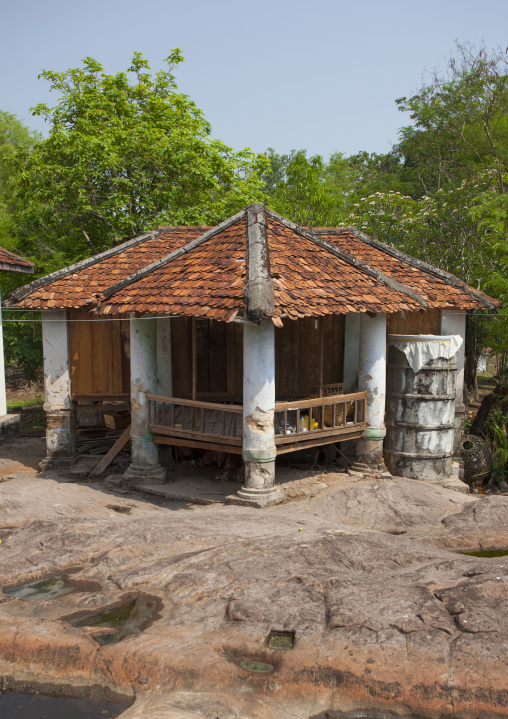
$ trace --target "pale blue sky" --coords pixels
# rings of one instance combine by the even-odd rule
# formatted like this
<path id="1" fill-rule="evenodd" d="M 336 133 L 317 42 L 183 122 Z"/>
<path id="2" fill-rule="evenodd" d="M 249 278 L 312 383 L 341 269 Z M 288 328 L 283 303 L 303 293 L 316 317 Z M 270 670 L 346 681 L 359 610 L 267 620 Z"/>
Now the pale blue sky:
<path id="1" fill-rule="evenodd" d="M 167 0 L 90 0 L 72 3 L 67 0 L 22 0 L 3 4 L 2 13 L 0 109 L 15 113 L 31 126 L 44 131 L 44 122 L 30 116 L 28 108 L 42 101 L 54 103 L 58 96 L 48 94 L 48 83 L 36 78 L 42 68 L 59 71 L 78 66 L 85 55 L 100 60 L 108 73 L 126 69 L 134 49 L 142 52 L 156 71 L 172 47 L 181 47 L 187 61 L 176 70 L 180 90 L 190 95 L 214 127 L 214 135 L 238 150 L 246 145 L 260 152 L 271 146 L 281 153 L 297 147 L 327 156 L 336 150 L 351 154 L 360 150 L 386 152 L 397 139 L 397 129 L 409 119 L 395 108 L 395 98 L 413 93 L 421 84 L 426 69 L 445 66 L 455 40 L 485 43 L 488 48 L 508 45 L 508 0 L 426 0 L 422 3 L 409 0 L 364 1 L 356 4 L 339 0 L 260 0 L 254 4 L 228 0 L 175 2 Z"/>

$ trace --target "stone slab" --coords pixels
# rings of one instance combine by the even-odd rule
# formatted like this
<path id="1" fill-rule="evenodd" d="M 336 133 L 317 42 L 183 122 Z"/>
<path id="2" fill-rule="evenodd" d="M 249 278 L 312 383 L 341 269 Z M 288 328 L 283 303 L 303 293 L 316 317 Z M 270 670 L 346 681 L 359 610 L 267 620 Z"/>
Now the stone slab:
<path id="1" fill-rule="evenodd" d="M 0 442 L 13 437 L 19 436 L 20 432 L 20 414 L 8 414 L 6 415 L 0 416 Z"/>

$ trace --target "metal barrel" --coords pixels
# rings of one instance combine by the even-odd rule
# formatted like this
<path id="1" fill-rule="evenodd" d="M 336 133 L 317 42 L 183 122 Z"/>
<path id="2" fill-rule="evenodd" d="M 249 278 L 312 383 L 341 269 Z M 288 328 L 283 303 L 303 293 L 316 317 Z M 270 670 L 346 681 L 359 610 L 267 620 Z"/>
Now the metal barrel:
<path id="1" fill-rule="evenodd" d="M 393 342 L 421 342 L 426 340 L 423 336 L 389 335 L 388 342 L 386 421 L 387 429 L 384 450 L 385 464 L 392 475 L 418 479 L 434 479 L 450 476 L 453 451 L 455 403 L 455 386 L 457 366 L 457 355 L 428 360 L 417 372 L 413 371 L 403 351 L 394 346 Z"/>

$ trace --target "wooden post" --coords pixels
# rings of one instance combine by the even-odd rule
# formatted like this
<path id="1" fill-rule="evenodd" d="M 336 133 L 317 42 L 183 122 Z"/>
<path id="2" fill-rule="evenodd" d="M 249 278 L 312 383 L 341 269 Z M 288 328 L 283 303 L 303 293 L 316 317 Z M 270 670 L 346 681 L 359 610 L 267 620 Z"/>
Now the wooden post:
<path id="1" fill-rule="evenodd" d="M 193 316 L 191 325 L 192 327 L 192 400 L 196 400 L 197 390 L 197 354 L 196 331 L 196 318 Z"/>
<path id="2" fill-rule="evenodd" d="M 323 318 L 319 316 L 318 320 L 319 324 L 320 355 L 319 362 L 319 397 L 323 396 L 324 367 L 324 327 Z"/>

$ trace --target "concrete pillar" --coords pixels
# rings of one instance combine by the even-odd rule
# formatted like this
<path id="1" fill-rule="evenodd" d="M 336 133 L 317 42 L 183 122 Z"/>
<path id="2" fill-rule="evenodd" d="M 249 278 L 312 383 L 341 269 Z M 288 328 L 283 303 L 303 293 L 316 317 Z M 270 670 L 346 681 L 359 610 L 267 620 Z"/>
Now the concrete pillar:
<path id="1" fill-rule="evenodd" d="M 45 469 L 49 466 L 65 466 L 70 464 L 77 458 L 76 447 L 75 413 L 72 407 L 71 394 L 71 362 L 69 344 L 69 327 L 66 310 L 42 310 L 42 321 L 44 376 L 45 399 L 44 408 L 47 420 L 46 441 L 46 458 L 41 464 L 41 469 Z"/>
<path id="2" fill-rule="evenodd" d="M 360 319 L 361 315 L 358 313 L 349 313 L 345 315 L 344 340 L 343 363 L 343 371 L 344 393 L 351 393 L 356 391 L 358 376 L 359 346 L 360 336 Z"/>
<path id="3" fill-rule="evenodd" d="M 156 318 L 157 328 L 157 393 L 163 396 L 169 397 L 173 396 L 172 354 L 171 325 L 171 317 Z"/>
<path id="4" fill-rule="evenodd" d="M 275 378 L 275 357 L 274 326 L 271 320 L 262 320 L 259 325 L 244 325 L 243 366 L 243 449 L 242 453 L 245 464 L 245 483 L 238 493 L 227 499 L 229 503 L 245 504 L 256 507 L 263 507 L 283 502 L 284 496 L 275 485 L 275 462 L 276 452 L 274 436 Z"/>
<path id="5" fill-rule="evenodd" d="M 440 310 L 440 335 L 459 335 L 463 340 L 462 344 L 457 353 L 456 393 L 455 397 L 454 438 L 453 450 L 454 456 L 459 457 L 461 446 L 461 438 L 465 417 L 466 408 L 464 402 L 464 377 L 466 330 L 466 311 L 462 310 Z"/>
<path id="6" fill-rule="evenodd" d="M 125 479 L 137 484 L 158 484 L 164 482 L 165 472 L 159 462 L 159 451 L 148 428 L 148 403 L 146 399 L 146 393 L 157 394 L 157 320 L 146 315 L 138 318 L 132 313 L 130 319 L 130 357 L 131 379 L 131 464 L 124 474 Z"/>
<path id="7" fill-rule="evenodd" d="M 7 412 L 6 394 L 5 377 L 4 353 L 3 346 L 3 335 L 2 318 L 1 299 L 0 295 L 0 417 L 6 416 Z"/>
<path id="8" fill-rule="evenodd" d="M 367 427 L 364 431 L 361 439 L 357 440 L 357 466 L 365 465 L 370 468 L 384 468 L 383 457 L 383 440 L 386 434 L 384 418 L 385 412 L 386 382 L 386 313 L 377 313 L 373 318 L 366 314 L 361 314 L 360 323 L 358 391 L 367 391 L 366 414 Z"/>

